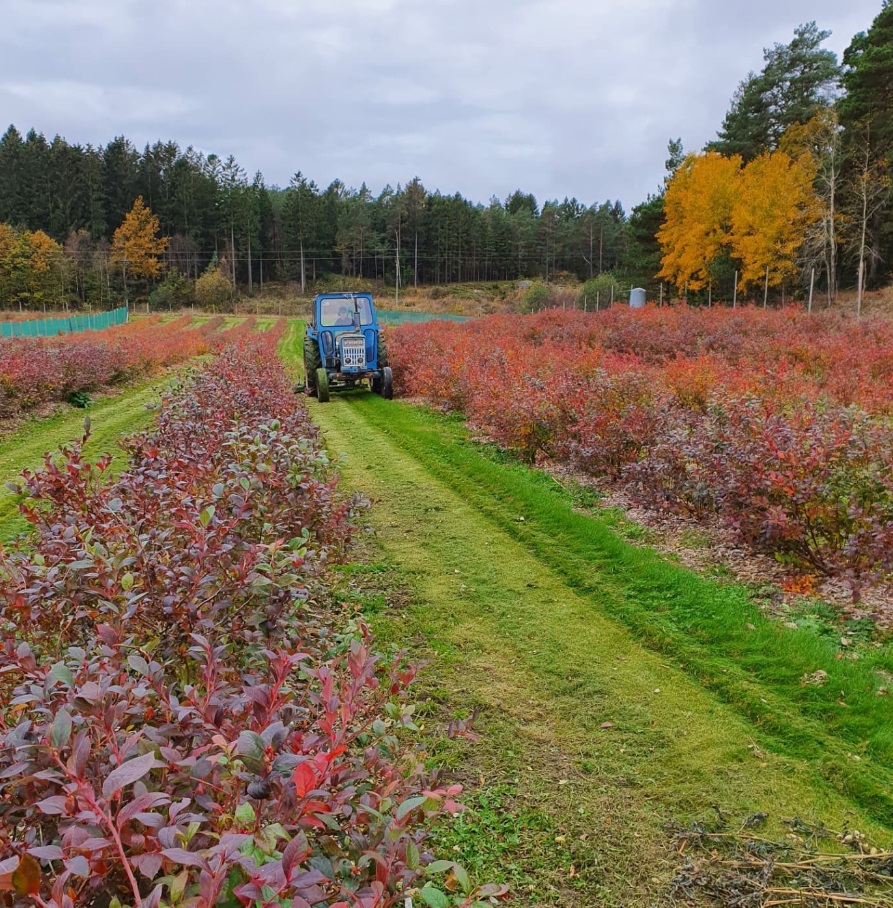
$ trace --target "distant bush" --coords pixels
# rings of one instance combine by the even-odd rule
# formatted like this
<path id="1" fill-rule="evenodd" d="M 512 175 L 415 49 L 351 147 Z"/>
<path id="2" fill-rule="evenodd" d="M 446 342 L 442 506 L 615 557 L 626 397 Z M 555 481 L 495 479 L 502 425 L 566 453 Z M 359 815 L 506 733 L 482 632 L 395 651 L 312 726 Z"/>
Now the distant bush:
<path id="1" fill-rule="evenodd" d="M 194 283 L 176 269 L 168 271 L 163 281 L 149 293 L 149 306 L 153 310 L 165 309 L 169 310 L 187 307 L 192 305 L 194 301 Z"/>
<path id="2" fill-rule="evenodd" d="M 597 304 L 600 308 L 605 308 L 610 304 L 613 287 L 614 300 L 618 300 L 620 284 L 617 277 L 608 271 L 586 281 L 580 290 L 578 296 L 579 304 L 581 308 L 585 305 L 587 309 L 594 310 Z"/>
<path id="3" fill-rule="evenodd" d="M 524 292 L 521 301 L 521 311 L 525 313 L 533 313 L 545 308 L 550 304 L 552 296 L 552 291 L 546 284 L 536 283 L 529 288 Z"/>
<path id="4" fill-rule="evenodd" d="M 218 267 L 212 265 L 198 279 L 195 284 L 195 302 L 199 307 L 213 311 L 226 309 L 230 306 L 232 298 L 232 285 L 229 279 L 222 274 Z"/>

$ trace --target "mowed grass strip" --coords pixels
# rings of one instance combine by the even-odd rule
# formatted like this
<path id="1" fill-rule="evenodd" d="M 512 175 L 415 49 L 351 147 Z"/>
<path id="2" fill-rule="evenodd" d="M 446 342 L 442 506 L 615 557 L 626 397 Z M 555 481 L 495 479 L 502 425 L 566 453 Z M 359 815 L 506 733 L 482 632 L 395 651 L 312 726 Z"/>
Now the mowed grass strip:
<path id="1" fill-rule="evenodd" d="M 838 830 L 857 828 L 882 844 L 890 840 L 890 827 L 827 779 L 817 760 L 768 747 L 758 726 L 665 654 L 654 650 L 589 595 L 575 588 L 512 531 L 497 524 L 487 510 L 504 510 L 508 522 L 526 525 L 537 518 L 530 510 L 522 513 L 497 484 L 490 492 L 488 509 L 458 478 L 433 475 L 422 454 L 405 449 L 420 411 L 367 396 L 345 395 L 311 407 L 348 488 L 370 495 L 374 504 L 367 518 L 376 531 L 381 561 L 414 594 L 412 603 L 385 611 L 372 600 L 371 620 L 378 636 L 426 661 L 422 685 L 443 709 L 462 718 L 477 710 L 478 744 L 443 743 L 435 757 L 466 784 L 474 811 L 464 823 L 444 831 L 443 839 L 482 874 L 533 888 L 527 904 L 647 906 L 669 887 L 679 863 L 666 822 L 717 821 L 716 806 L 739 825 L 751 814 L 769 813 L 763 836 L 787 835 L 784 818 L 797 817 Z M 453 448 L 448 434 L 424 442 L 446 456 Z M 431 729 L 436 743 L 443 720 L 438 716 Z M 518 844 L 505 841 L 507 827 Z"/>
<path id="2" fill-rule="evenodd" d="M 759 741 L 779 754 L 812 761 L 830 783 L 881 821 L 893 825 L 893 712 L 882 672 L 893 672 L 893 657 L 888 647 L 866 652 L 857 661 L 846 657 L 831 640 L 803 629 L 793 630 L 764 615 L 739 585 L 715 583 L 667 561 L 649 549 L 624 542 L 599 518 L 576 512 L 572 496 L 546 474 L 487 456 L 457 420 L 405 405 L 392 406 L 368 395 L 350 401 L 365 423 L 383 434 L 471 504 L 493 524 L 519 542 L 590 603 L 590 613 L 605 613 L 625 623 L 652 651 L 659 652 L 746 717 Z M 804 684 L 804 678 L 819 670 L 828 673 L 824 685 Z"/>

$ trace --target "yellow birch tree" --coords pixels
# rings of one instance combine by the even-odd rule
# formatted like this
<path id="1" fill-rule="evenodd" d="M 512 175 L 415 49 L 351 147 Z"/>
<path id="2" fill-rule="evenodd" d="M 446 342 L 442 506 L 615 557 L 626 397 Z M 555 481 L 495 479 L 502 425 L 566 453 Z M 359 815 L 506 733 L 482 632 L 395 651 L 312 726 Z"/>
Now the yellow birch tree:
<path id="1" fill-rule="evenodd" d="M 813 186 L 814 171 L 805 166 L 803 159 L 795 160 L 783 152 L 774 152 L 760 156 L 749 163 L 741 175 L 740 188 L 732 212 L 732 254 L 740 264 L 740 283 L 743 289 L 758 287 L 768 279 L 768 286 L 777 287 L 794 275 L 797 268 L 799 251 L 804 242 L 808 228 L 819 216 L 818 202 Z"/>
<path id="2" fill-rule="evenodd" d="M 662 269 L 658 276 L 671 282 L 678 288 L 703 289 L 712 282 L 711 266 L 729 251 L 731 243 L 732 213 L 741 178 L 742 159 L 738 155 L 726 157 L 714 152 L 699 155 L 689 155 L 667 184 L 665 196 L 665 220 L 657 235 L 662 251 Z"/>

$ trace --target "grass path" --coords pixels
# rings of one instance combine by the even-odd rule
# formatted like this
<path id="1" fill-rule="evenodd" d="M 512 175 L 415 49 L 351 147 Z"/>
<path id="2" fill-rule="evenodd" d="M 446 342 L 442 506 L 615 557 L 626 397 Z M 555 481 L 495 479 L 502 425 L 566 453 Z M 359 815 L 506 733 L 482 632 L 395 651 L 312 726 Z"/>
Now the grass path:
<path id="1" fill-rule="evenodd" d="M 27 529 L 27 524 L 18 512 L 18 498 L 5 484 L 15 480 L 22 470 L 40 466 L 45 452 L 58 450 L 61 446 L 79 439 L 83 433 L 85 417 L 89 416 L 91 423 L 91 437 L 85 450 L 92 457 L 105 453 L 121 453 L 116 444 L 121 437 L 147 426 L 153 418 L 154 412 L 146 406 L 158 402 L 160 389 L 168 384 L 171 379 L 157 377 L 129 388 L 118 395 L 101 400 L 84 410 L 74 408 L 49 418 L 32 420 L 13 433 L 0 439 L 0 541 L 5 541 Z M 123 466 L 123 457 L 117 466 Z"/>
<path id="2" fill-rule="evenodd" d="M 888 849 L 893 835 L 893 713 L 880 688 L 892 662 L 889 646 L 851 662 L 832 639 L 783 626 L 759 612 L 743 588 L 703 578 L 623 539 L 599 515 L 580 511 L 578 498 L 553 480 L 474 443 L 458 420 L 366 394 L 333 396 L 331 404 L 310 404 L 345 486 L 372 499 L 365 565 L 348 567 L 348 593 L 370 618 L 378 637 L 424 660 L 425 719 L 435 760 L 466 784 L 469 814 L 441 832 L 441 846 L 485 880 L 508 880 L 524 905 L 627 906 L 662 904 L 683 859 L 673 847 L 667 823 L 716 822 L 720 810 L 736 831 L 753 815 L 769 814 L 760 834 L 780 840 L 791 835 L 790 818 L 840 831 L 858 829 Z M 474 745 L 444 739 L 444 719 L 476 713 Z M 300 325 L 294 322 L 280 350 L 294 367 L 300 358 Z M 825 688 L 800 683 L 805 671 L 828 671 Z"/>

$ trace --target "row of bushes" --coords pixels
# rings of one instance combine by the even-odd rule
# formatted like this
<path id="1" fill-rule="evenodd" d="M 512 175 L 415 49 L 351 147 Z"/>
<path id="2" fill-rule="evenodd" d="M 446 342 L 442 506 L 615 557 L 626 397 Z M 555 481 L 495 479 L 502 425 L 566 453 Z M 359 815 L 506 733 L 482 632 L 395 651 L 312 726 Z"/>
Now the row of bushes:
<path id="1" fill-rule="evenodd" d="M 161 368 L 177 364 L 206 353 L 219 351 L 226 345 L 255 330 L 257 321 L 251 317 L 228 331 L 218 331 L 225 321 L 222 316 L 214 317 L 199 327 L 192 327 L 192 316 L 185 316 L 163 325 L 157 316 L 142 319 L 120 327 L 51 339 L 35 338 L 12 338 L 0 341 L 0 418 L 25 413 L 50 402 L 72 400 L 78 395 L 88 394 L 102 387 L 117 385 L 152 374 Z"/>
<path id="2" fill-rule="evenodd" d="M 893 372 L 893 329 L 886 323 L 862 323 L 752 310 L 675 311 L 654 309 L 643 312 L 613 311 L 596 316 L 552 311 L 521 318 L 500 317 L 457 325 L 443 323 L 400 327 L 390 335 L 397 390 L 464 412 L 476 429 L 528 459 L 555 458 L 592 475 L 624 482 L 634 498 L 650 506 L 700 517 L 717 514 L 748 543 L 788 560 L 810 573 L 843 578 L 857 601 L 866 585 L 889 580 L 893 571 L 893 430 L 888 417 L 893 404 L 888 391 Z"/>
<path id="3" fill-rule="evenodd" d="M 0 554 L 0 895 L 11 890 L 23 904 L 52 905 L 274 905 L 382 908 L 405 903 L 423 883 L 420 904 L 479 905 L 501 889 L 473 890 L 461 868 L 433 860 L 425 848 L 424 818 L 456 811 L 457 788 L 438 788 L 401 730 L 413 726 L 405 692 L 416 671 L 400 654 L 377 655 L 367 629 L 332 612 L 324 569 L 343 554 L 350 535 L 350 503 L 340 498 L 320 440 L 275 354 L 279 330 L 242 339 L 165 400 L 156 428 L 125 443 L 131 466 L 114 481 L 107 481 L 108 458 L 87 464 L 76 445 L 24 478 L 25 512 L 37 531 L 30 548 Z M 449 873 L 451 896 L 425 881 L 431 872 Z"/>
<path id="4" fill-rule="evenodd" d="M 152 372 L 161 367 L 181 362 L 208 351 L 208 343 L 204 332 L 181 328 L 175 325 L 159 326 L 156 319 L 149 318 L 120 327 L 51 339 L 33 338 L 12 338 L 0 341 L 0 418 L 29 411 L 51 401 L 64 401 L 79 393 L 90 393 L 104 386 L 119 384 Z"/>

